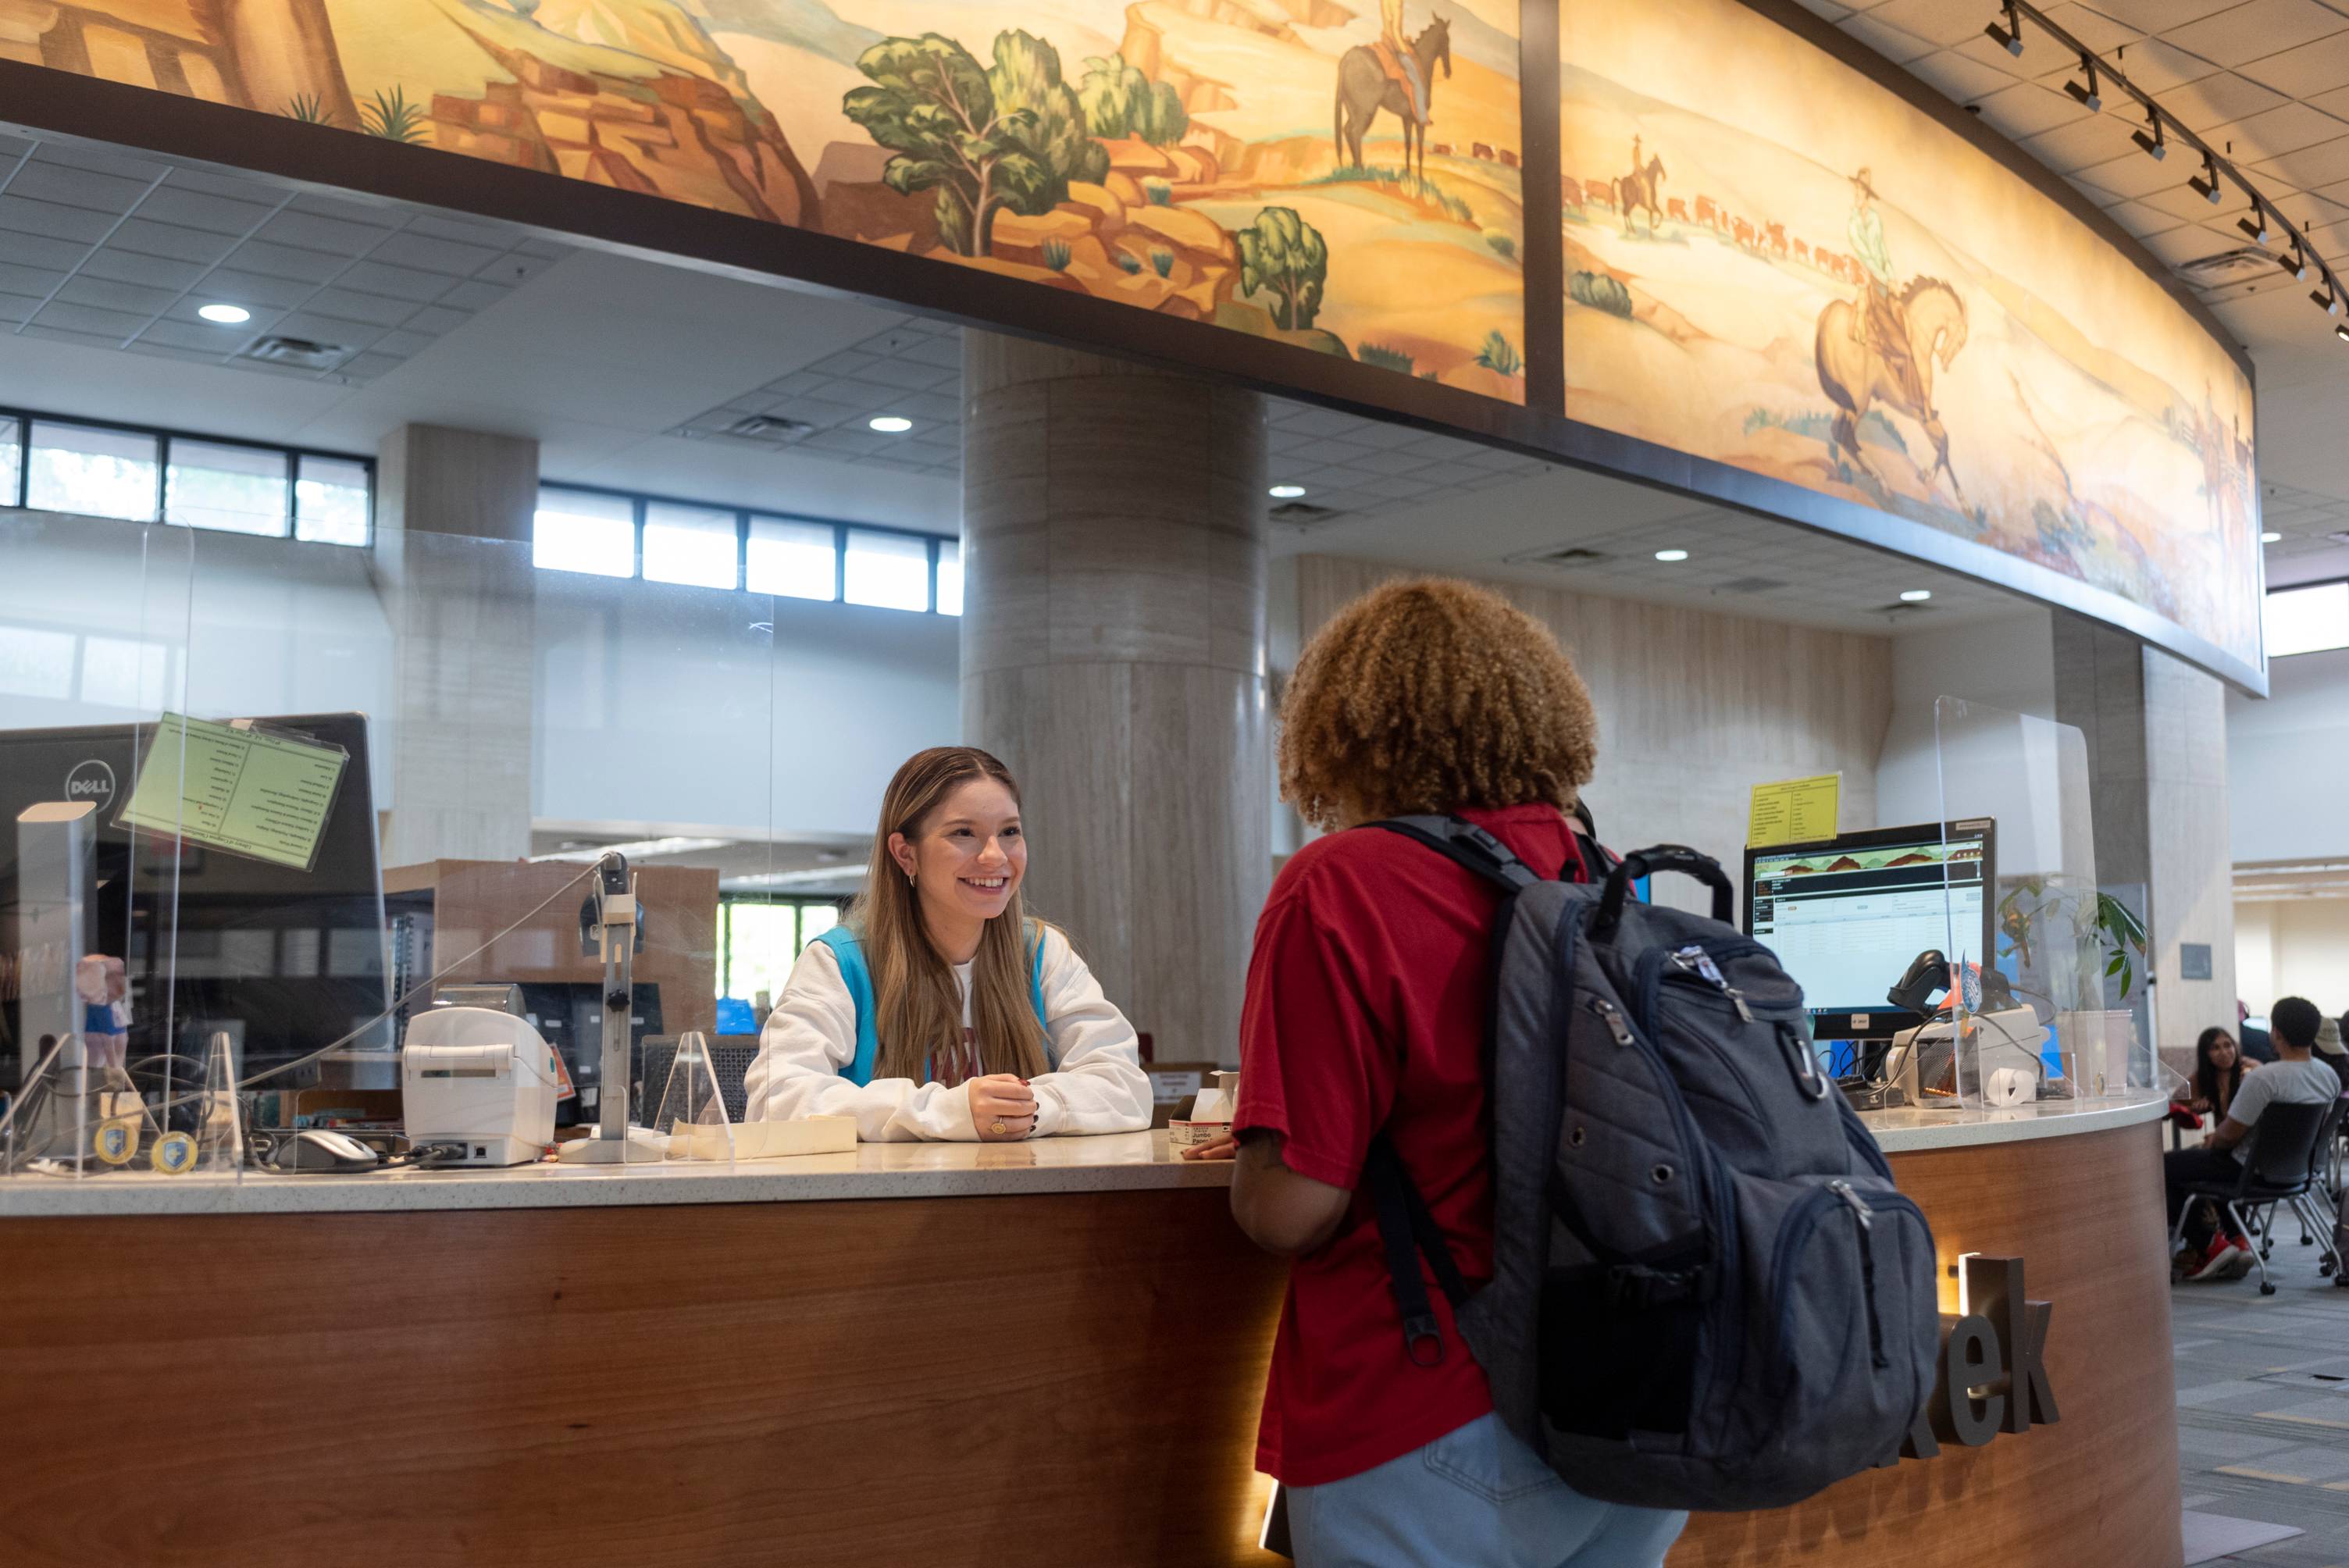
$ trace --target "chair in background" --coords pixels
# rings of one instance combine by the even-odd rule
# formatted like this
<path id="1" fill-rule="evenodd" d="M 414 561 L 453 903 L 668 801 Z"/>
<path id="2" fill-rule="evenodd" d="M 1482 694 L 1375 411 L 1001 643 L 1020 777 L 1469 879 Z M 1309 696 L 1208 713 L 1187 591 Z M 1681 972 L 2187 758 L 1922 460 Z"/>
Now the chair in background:
<path id="1" fill-rule="evenodd" d="M 2339 1272 L 2341 1259 L 2333 1247 L 2331 1224 L 2316 1225 L 2311 1208 L 2320 1190 L 2319 1176 L 2343 1102 L 2337 1100 L 2322 1104 L 2271 1104 L 2262 1111 L 2243 1145 L 2241 1170 L 2234 1180 L 2190 1185 L 2169 1245 L 2173 1255 L 2181 1243 L 2186 1216 L 2199 1201 L 2216 1202 L 2239 1233 L 2261 1240 L 2252 1255 L 2259 1272 L 2261 1295 L 2272 1295 L 2276 1288 L 2266 1274 L 2267 1236 L 2251 1222 L 2251 1214 L 2266 1220 L 2277 1205 L 2283 1205 L 2324 1239 L 2329 1272 Z"/>

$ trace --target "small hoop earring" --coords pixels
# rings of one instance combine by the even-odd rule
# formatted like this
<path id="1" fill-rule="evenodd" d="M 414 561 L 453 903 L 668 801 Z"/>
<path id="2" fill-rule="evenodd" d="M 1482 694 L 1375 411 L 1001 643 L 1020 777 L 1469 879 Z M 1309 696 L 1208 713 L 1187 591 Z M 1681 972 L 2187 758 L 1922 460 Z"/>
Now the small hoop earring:
<path id="1" fill-rule="evenodd" d="M 910 872 L 906 873 L 906 880 L 909 887 L 913 887 L 916 885 L 916 878 L 915 873 Z"/>

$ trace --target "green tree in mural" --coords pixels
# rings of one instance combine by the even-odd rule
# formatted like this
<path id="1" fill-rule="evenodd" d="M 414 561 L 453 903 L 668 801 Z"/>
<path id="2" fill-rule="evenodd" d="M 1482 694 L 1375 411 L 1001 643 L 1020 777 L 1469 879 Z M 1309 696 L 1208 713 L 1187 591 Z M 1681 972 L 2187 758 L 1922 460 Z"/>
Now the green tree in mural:
<path id="1" fill-rule="evenodd" d="M 1040 214 L 1065 199 L 1070 179 L 1098 181 L 1107 173 L 1107 151 L 1090 138 L 1078 96 L 1063 81 L 1056 50 L 1022 30 L 998 36 L 992 69 L 983 68 L 961 44 L 936 34 L 885 39 L 861 55 L 857 67 L 875 84 L 845 94 L 843 112 L 895 155 L 884 170 L 884 181 L 905 194 L 934 190 L 941 242 L 962 255 L 988 255 L 997 211 Z"/>
<path id="2" fill-rule="evenodd" d="M 1135 137 L 1161 147 L 1177 143 L 1188 129 L 1188 117 L 1180 94 L 1170 83 L 1153 83 L 1138 68 L 1118 55 L 1086 59 L 1087 73 L 1080 87 L 1080 98 L 1091 132 L 1101 138 Z"/>
<path id="3" fill-rule="evenodd" d="M 1321 303 L 1328 271 L 1328 249 L 1322 235 L 1292 208 L 1266 207 L 1249 227 L 1236 233 L 1243 264 L 1241 284 L 1244 292 L 1268 291 L 1273 297 L 1271 310 L 1276 325 L 1284 330 L 1310 328 Z"/>

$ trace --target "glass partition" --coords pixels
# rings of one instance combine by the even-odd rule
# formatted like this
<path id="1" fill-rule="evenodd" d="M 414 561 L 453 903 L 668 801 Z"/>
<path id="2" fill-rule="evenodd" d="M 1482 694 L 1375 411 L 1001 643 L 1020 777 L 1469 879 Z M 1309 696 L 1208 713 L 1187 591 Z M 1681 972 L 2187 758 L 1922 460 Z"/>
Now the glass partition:
<path id="1" fill-rule="evenodd" d="M 1949 1021 L 1920 1032 L 1919 1087 L 1973 1108 L 2015 1108 L 2046 1099 L 2091 1100 L 2155 1087 L 2159 1077 L 2149 1032 L 2107 996 L 2107 978 L 2127 983 L 2144 974 L 2143 927 L 2122 896 L 2100 883 L 2095 864 L 2092 793 L 2084 738 L 2075 727 L 1944 696 L 1936 705 L 1937 763 L 1943 820 L 1952 841 L 1982 846 L 1975 864 L 1953 855 L 1945 867 Z"/>

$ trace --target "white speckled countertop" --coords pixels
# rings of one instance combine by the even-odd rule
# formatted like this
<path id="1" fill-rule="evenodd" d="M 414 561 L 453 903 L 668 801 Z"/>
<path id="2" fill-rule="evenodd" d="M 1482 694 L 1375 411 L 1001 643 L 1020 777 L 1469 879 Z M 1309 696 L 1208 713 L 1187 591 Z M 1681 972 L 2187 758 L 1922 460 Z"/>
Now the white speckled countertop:
<path id="1" fill-rule="evenodd" d="M 678 1161 L 627 1167 L 541 1164 L 502 1170 L 397 1171 L 340 1174 L 247 1171 L 241 1181 L 127 1171 L 76 1179 L 31 1175 L 0 1180 L 0 1218 L 50 1215 L 302 1213 L 652 1205 L 993 1195 L 1228 1186 L 1228 1162 L 1188 1162 L 1174 1158 L 1163 1130 L 1106 1136 L 1050 1138 L 1014 1143 L 865 1143 L 848 1152 L 784 1157 L 734 1165 Z"/>
<path id="2" fill-rule="evenodd" d="M 506 1170 L 398 1171 L 344 1175 L 248 1171 L 241 1181 L 129 1171 L 74 1179 L 29 1175 L 0 1181 L 0 1218 L 72 1215 L 300 1213 L 620 1206 L 969 1196 L 1225 1187 L 1229 1182 L 1229 1163 L 1180 1161 L 1161 1130 L 1100 1137 L 1054 1138 L 1011 1144 L 926 1143 L 861 1144 L 853 1151 L 720 1165 L 683 1161 L 621 1168 L 540 1164 Z M 2089 1101 L 2049 1101 L 2011 1109 L 1875 1111 L 1861 1117 L 1886 1152 L 1982 1146 L 2093 1131 L 2151 1121 L 2165 1114 L 2167 1097 L 2153 1090 Z"/>
<path id="3" fill-rule="evenodd" d="M 1860 1119 L 1887 1153 L 1990 1145 L 2091 1132 L 2156 1120 L 2166 1115 L 2169 1101 L 2165 1091 L 2141 1089 L 2089 1100 L 2047 1100 L 2009 1109 L 1898 1109 L 1860 1113 Z"/>

